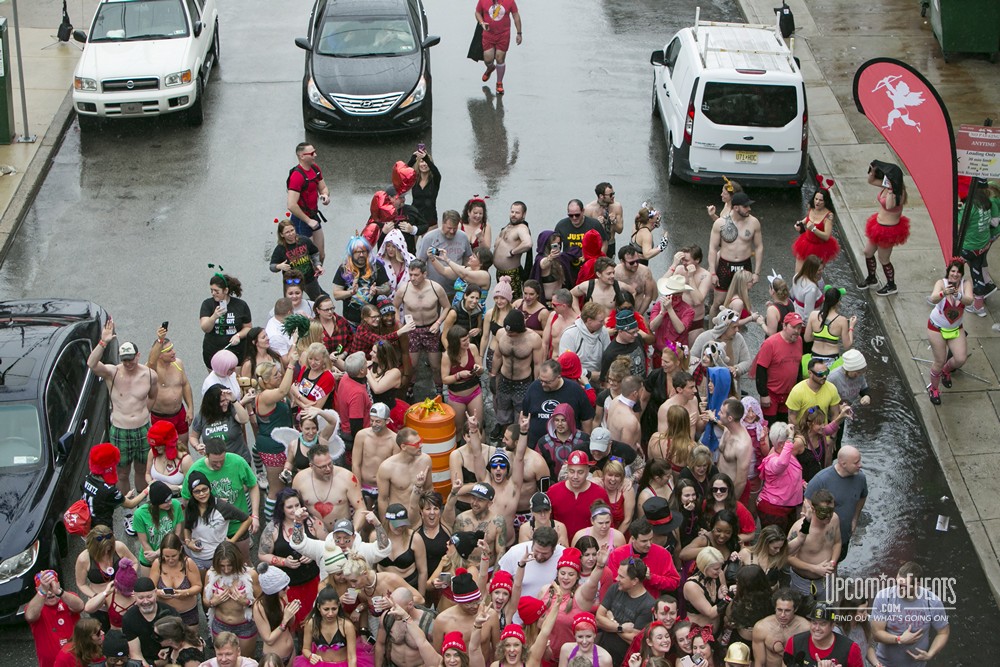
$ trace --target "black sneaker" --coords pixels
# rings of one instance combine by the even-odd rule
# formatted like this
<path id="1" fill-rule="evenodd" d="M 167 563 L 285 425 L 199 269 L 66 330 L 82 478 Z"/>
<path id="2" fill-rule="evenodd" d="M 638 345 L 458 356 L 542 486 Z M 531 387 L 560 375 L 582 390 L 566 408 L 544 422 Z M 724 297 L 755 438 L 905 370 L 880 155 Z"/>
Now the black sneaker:
<path id="1" fill-rule="evenodd" d="M 941 385 L 946 388 L 951 389 L 953 385 L 952 378 L 951 374 L 942 370 Z"/>
<path id="2" fill-rule="evenodd" d="M 877 278 L 873 276 L 869 276 L 861 281 L 856 285 L 859 290 L 866 290 L 873 286 L 877 286 L 878 284 Z"/>
<path id="3" fill-rule="evenodd" d="M 997 285 L 991 282 L 986 284 L 985 287 L 983 297 L 987 297 L 993 294 L 997 289 Z"/>
<path id="4" fill-rule="evenodd" d="M 940 395 L 939 390 L 928 384 L 927 389 L 929 397 L 932 404 L 937 405 L 941 405 L 941 399 Z"/>
<path id="5" fill-rule="evenodd" d="M 894 282 L 888 282 L 884 286 L 876 291 L 877 295 L 885 297 L 897 293 L 897 288 Z"/>

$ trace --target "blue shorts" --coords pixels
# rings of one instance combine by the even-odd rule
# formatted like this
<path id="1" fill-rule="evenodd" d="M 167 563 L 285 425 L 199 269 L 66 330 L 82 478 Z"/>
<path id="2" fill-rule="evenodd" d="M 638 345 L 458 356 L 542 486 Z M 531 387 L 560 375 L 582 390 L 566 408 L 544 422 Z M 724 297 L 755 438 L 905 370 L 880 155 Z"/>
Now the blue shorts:
<path id="1" fill-rule="evenodd" d="M 293 214 L 290 218 L 298 234 L 303 237 L 307 238 L 311 238 L 316 231 L 320 231 L 322 227 L 322 223 L 327 221 L 323 215 L 318 210 L 315 214 L 315 218 L 319 223 L 318 227 L 314 229 L 305 221 L 304 221 Z"/>

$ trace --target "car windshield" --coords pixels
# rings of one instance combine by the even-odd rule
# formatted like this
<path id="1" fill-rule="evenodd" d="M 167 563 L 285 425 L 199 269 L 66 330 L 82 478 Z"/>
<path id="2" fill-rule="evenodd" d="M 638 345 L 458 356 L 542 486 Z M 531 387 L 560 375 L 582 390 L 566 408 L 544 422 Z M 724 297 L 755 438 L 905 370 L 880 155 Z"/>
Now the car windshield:
<path id="1" fill-rule="evenodd" d="M 783 127 L 796 119 L 798 106 L 795 86 L 711 82 L 706 83 L 701 108 L 706 117 L 718 125 L 727 125 L 761 127 Z"/>
<path id="2" fill-rule="evenodd" d="M 37 409 L 32 404 L 8 404 L 0 406 L 0 469 L 21 468 L 37 465 L 42 459 L 41 425 Z"/>
<path id="3" fill-rule="evenodd" d="M 99 6 L 90 36 L 89 42 L 121 41 L 178 38 L 188 36 L 188 25 L 185 11 L 180 0 L 126 0 L 104 3 Z"/>
<path id="4" fill-rule="evenodd" d="M 340 18 L 332 17 L 324 21 L 317 44 L 317 54 L 338 57 L 391 56 L 411 54 L 416 51 L 417 41 L 407 17 Z"/>

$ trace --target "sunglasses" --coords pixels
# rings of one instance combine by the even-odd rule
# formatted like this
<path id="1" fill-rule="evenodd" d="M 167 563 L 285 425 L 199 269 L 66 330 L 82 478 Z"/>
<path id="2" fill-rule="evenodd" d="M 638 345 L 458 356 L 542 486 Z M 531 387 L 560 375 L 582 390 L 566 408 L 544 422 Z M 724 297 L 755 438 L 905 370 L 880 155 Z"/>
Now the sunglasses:
<path id="1" fill-rule="evenodd" d="M 630 266 L 633 266 L 639 264 L 639 260 L 637 259 L 635 260 L 626 260 L 626 264 Z"/>
<path id="2" fill-rule="evenodd" d="M 301 283 L 303 281 L 299 278 L 289 278 L 284 281 L 286 285 L 297 285 Z"/>
<path id="3" fill-rule="evenodd" d="M 728 493 L 728 488 L 726 487 L 714 487 L 713 486 L 712 491 L 714 494 L 723 493 Z"/>
<path id="4" fill-rule="evenodd" d="M 494 469 L 507 469 L 507 464 L 503 463 L 495 463 L 489 465 L 489 468 Z"/>
<path id="5" fill-rule="evenodd" d="M 307 156 L 316 156 L 317 153 L 316 150 L 312 150 L 314 151 L 307 152 L 303 152 L 302 155 Z"/>
<path id="6" fill-rule="evenodd" d="M 582 213 L 573 214 L 569 213 L 567 213 L 567 217 L 572 218 L 578 218 L 582 216 Z"/>
<path id="7" fill-rule="evenodd" d="M 100 542 L 98 543 L 114 539 L 114 535 L 112 534 L 109 534 L 105 535 L 99 535 L 94 537 L 95 541 Z"/>
<path id="8" fill-rule="evenodd" d="M 818 377 L 823 378 L 827 376 L 829 374 L 829 370 L 818 372 L 812 369 L 811 373 Z"/>
<path id="9" fill-rule="evenodd" d="M 816 517 L 822 519 L 830 518 L 834 513 L 834 508 L 830 507 L 816 507 L 814 511 Z"/>

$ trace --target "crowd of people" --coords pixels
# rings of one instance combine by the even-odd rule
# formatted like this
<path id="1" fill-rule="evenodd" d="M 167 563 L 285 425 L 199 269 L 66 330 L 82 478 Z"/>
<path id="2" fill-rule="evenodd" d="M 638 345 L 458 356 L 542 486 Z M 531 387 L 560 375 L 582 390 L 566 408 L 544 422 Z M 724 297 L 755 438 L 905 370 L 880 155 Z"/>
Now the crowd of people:
<path id="1" fill-rule="evenodd" d="M 941 601 L 921 585 L 921 566 L 907 562 L 878 599 L 833 599 L 830 587 L 851 545 L 868 493 L 860 451 L 845 432 L 854 414 L 870 405 L 864 355 L 855 347 L 856 316 L 841 311 L 843 290 L 823 283 L 823 268 L 839 253 L 830 183 L 820 178 L 792 249 L 765 248 L 764 232 L 740 183 L 726 179 L 719 205 L 709 205 L 708 245 L 678 248 L 664 275 L 653 275 L 648 262 L 670 246 L 661 211 L 644 202 L 630 227 L 611 183 L 598 183 L 593 201 L 569 200 L 565 217 L 548 230 L 530 230 L 525 202 L 515 201 L 504 224 L 488 219 L 485 197 L 437 214 L 441 172 L 423 146 L 394 169 L 394 185 L 374 194 L 370 220 L 328 267 L 320 206 L 330 201 L 313 145 L 299 144 L 287 184 L 289 217 L 278 222 L 268 269 L 281 276 L 282 296 L 259 327 L 236 276 L 215 265 L 199 315 L 206 372 L 198 400 L 163 322 L 143 364 L 138 344 L 120 340 L 110 319 L 88 363 L 112 393 L 111 442 L 93 448 L 83 492 L 92 513 L 86 547 L 76 561 L 74 595 L 49 571 L 37 577 L 38 595 L 27 608 L 42 665 L 257 665 L 262 665 L 644 667 L 917 665 L 937 656 L 949 638 Z M 457 438 L 443 488 L 419 432 L 403 424 L 408 406 L 438 394 L 454 413 Z M 973 301 L 959 262 L 934 289 L 939 302 Z M 940 330 L 953 355 L 933 370 L 943 379 L 965 359 Z M 114 535 L 114 514 L 120 506 L 134 549 Z M 879 183 L 879 207 L 898 211 L 889 186 Z M 769 301 L 755 304 L 749 289 L 768 279 Z"/>

